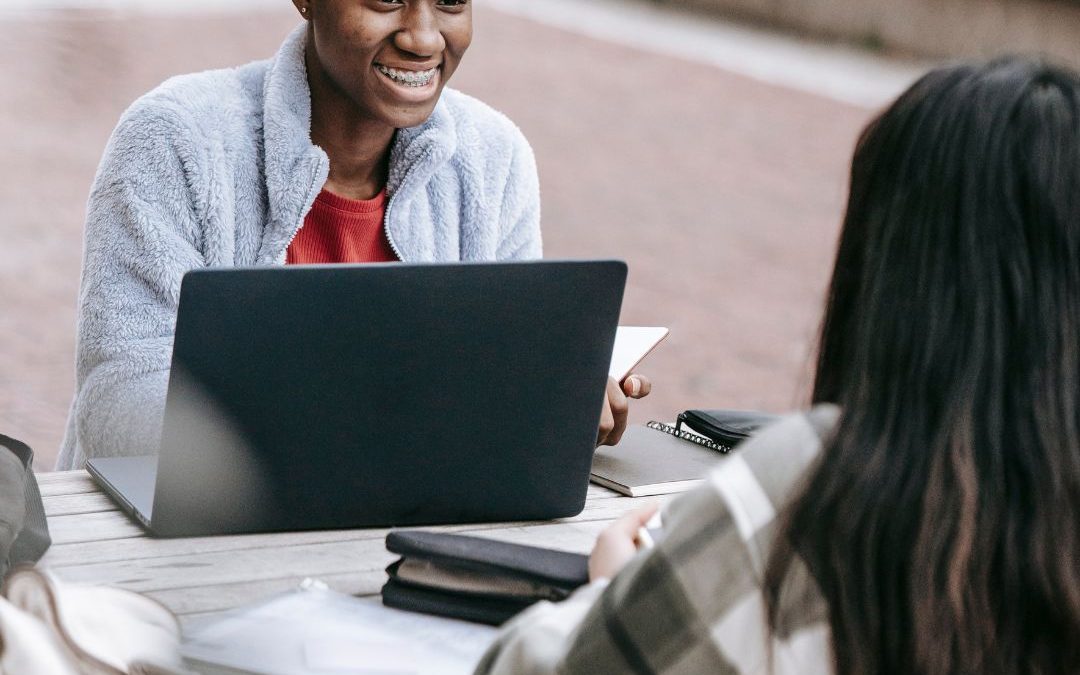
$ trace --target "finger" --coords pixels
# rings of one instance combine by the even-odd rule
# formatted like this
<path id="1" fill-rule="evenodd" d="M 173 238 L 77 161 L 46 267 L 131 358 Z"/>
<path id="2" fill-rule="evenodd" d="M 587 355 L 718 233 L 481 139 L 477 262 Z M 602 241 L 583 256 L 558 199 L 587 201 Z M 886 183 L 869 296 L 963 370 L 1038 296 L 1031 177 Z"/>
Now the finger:
<path id="1" fill-rule="evenodd" d="M 618 443 L 625 429 L 628 415 L 628 401 L 619 384 L 613 379 L 609 377 L 608 384 L 608 403 L 613 422 L 612 428 L 604 440 L 602 444 L 613 445 Z"/>
<path id="2" fill-rule="evenodd" d="M 632 374 L 623 381 L 622 388 L 623 393 L 631 398 L 638 399 L 648 396 L 651 391 L 651 382 L 649 378 L 645 376 L 637 374 Z"/>
<path id="3" fill-rule="evenodd" d="M 603 444 L 614 428 L 615 422 L 610 406 L 607 393 L 605 393 L 597 439 L 597 445 Z"/>
<path id="4" fill-rule="evenodd" d="M 632 538 L 637 536 L 638 529 L 644 526 L 655 514 L 659 508 L 659 504 L 653 502 L 624 515 L 615 521 L 610 528 L 620 535 L 627 536 Z"/>

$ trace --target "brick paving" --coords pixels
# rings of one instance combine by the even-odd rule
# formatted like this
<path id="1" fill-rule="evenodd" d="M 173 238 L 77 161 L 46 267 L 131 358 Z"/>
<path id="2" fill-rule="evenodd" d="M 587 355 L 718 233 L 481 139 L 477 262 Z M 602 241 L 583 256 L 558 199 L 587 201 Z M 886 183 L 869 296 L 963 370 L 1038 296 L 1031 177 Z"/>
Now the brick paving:
<path id="1" fill-rule="evenodd" d="M 761 83 L 724 70 L 596 40 L 478 7 L 475 42 L 453 83 L 504 111 L 520 125 L 535 147 L 541 175 L 547 257 L 620 257 L 631 265 L 622 323 L 670 326 L 673 334 L 642 368 L 655 380 L 655 394 L 634 406 L 631 419 L 669 418 L 685 407 L 751 407 L 782 411 L 805 402 L 811 347 L 843 203 L 849 154 L 870 111 L 805 93 Z M 6 153 L 0 165 L 0 326 L 0 431 L 25 439 L 36 448 L 41 471 L 53 466 L 73 388 L 74 312 L 80 262 L 83 206 L 103 146 L 119 114 L 133 99 L 170 75 L 268 57 L 295 23 L 294 14 L 284 9 L 230 14 L 151 15 L 87 10 L 47 13 L 0 21 L 6 38 L 0 46 L 0 128 Z"/>

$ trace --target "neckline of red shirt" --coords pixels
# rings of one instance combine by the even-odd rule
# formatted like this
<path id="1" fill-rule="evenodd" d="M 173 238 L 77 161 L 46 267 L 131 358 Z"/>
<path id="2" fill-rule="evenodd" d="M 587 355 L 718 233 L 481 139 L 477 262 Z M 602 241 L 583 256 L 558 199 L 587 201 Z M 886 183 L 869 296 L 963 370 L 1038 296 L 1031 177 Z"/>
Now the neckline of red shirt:
<path id="1" fill-rule="evenodd" d="M 386 191 L 385 187 L 374 197 L 367 200 L 357 200 L 346 198 L 323 189 L 316 198 L 317 202 L 324 206 L 348 213 L 373 213 L 382 209 L 386 201 Z"/>

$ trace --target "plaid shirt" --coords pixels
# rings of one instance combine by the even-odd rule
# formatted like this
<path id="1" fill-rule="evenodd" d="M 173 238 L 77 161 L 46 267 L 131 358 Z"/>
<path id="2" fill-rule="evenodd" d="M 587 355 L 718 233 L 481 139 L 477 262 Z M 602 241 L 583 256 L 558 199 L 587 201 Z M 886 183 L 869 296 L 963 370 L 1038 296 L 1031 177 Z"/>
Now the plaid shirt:
<path id="1" fill-rule="evenodd" d="M 795 562 L 783 588 L 778 632 L 770 637 L 762 592 L 763 573 L 775 533 L 775 517 L 820 452 L 822 436 L 834 427 L 839 411 L 833 406 L 817 406 L 808 413 L 790 416 L 763 430 L 722 461 L 703 486 L 671 502 L 664 510 L 664 533 L 656 547 L 638 556 L 610 582 L 593 582 L 560 604 L 540 603 L 509 623 L 476 669 L 478 675 L 558 673 L 562 674 L 651 673 L 666 675 L 705 673 L 751 675 L 770 673 L 832 673 L 831 641 L 826 603 L 804 564 Z"/>

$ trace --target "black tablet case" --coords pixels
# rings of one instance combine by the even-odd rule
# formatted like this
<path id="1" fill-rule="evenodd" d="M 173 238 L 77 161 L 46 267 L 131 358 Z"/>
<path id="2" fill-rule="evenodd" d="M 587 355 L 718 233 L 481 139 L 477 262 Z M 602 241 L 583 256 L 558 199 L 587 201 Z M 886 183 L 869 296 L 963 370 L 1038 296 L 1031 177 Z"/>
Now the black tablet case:
<path id="1" fill-rule="evenodd" d="M 561 599 L 567 597 L 577 588 L 588 583 L 588 556 L 584 555 L 469 536 L 419 531 L 394 531 L 387 536 L 386 545 L 388 550 L 403 557 L 387 568 L 389 580 L 382 590 L 382 599 L 386 606 L 494 625 L 499 625 L 540 599 Z M 401 579 L 396 572 L 404 559 L 421 559 L 443 567 L 470 572 L 474 578 L 488 575 L 523 579 L 542 587 L 542 591 L 531 597 L 511 596 L 494 589 L 489 592 L 454 590 L 425 585 L 422 581 Z"/>

